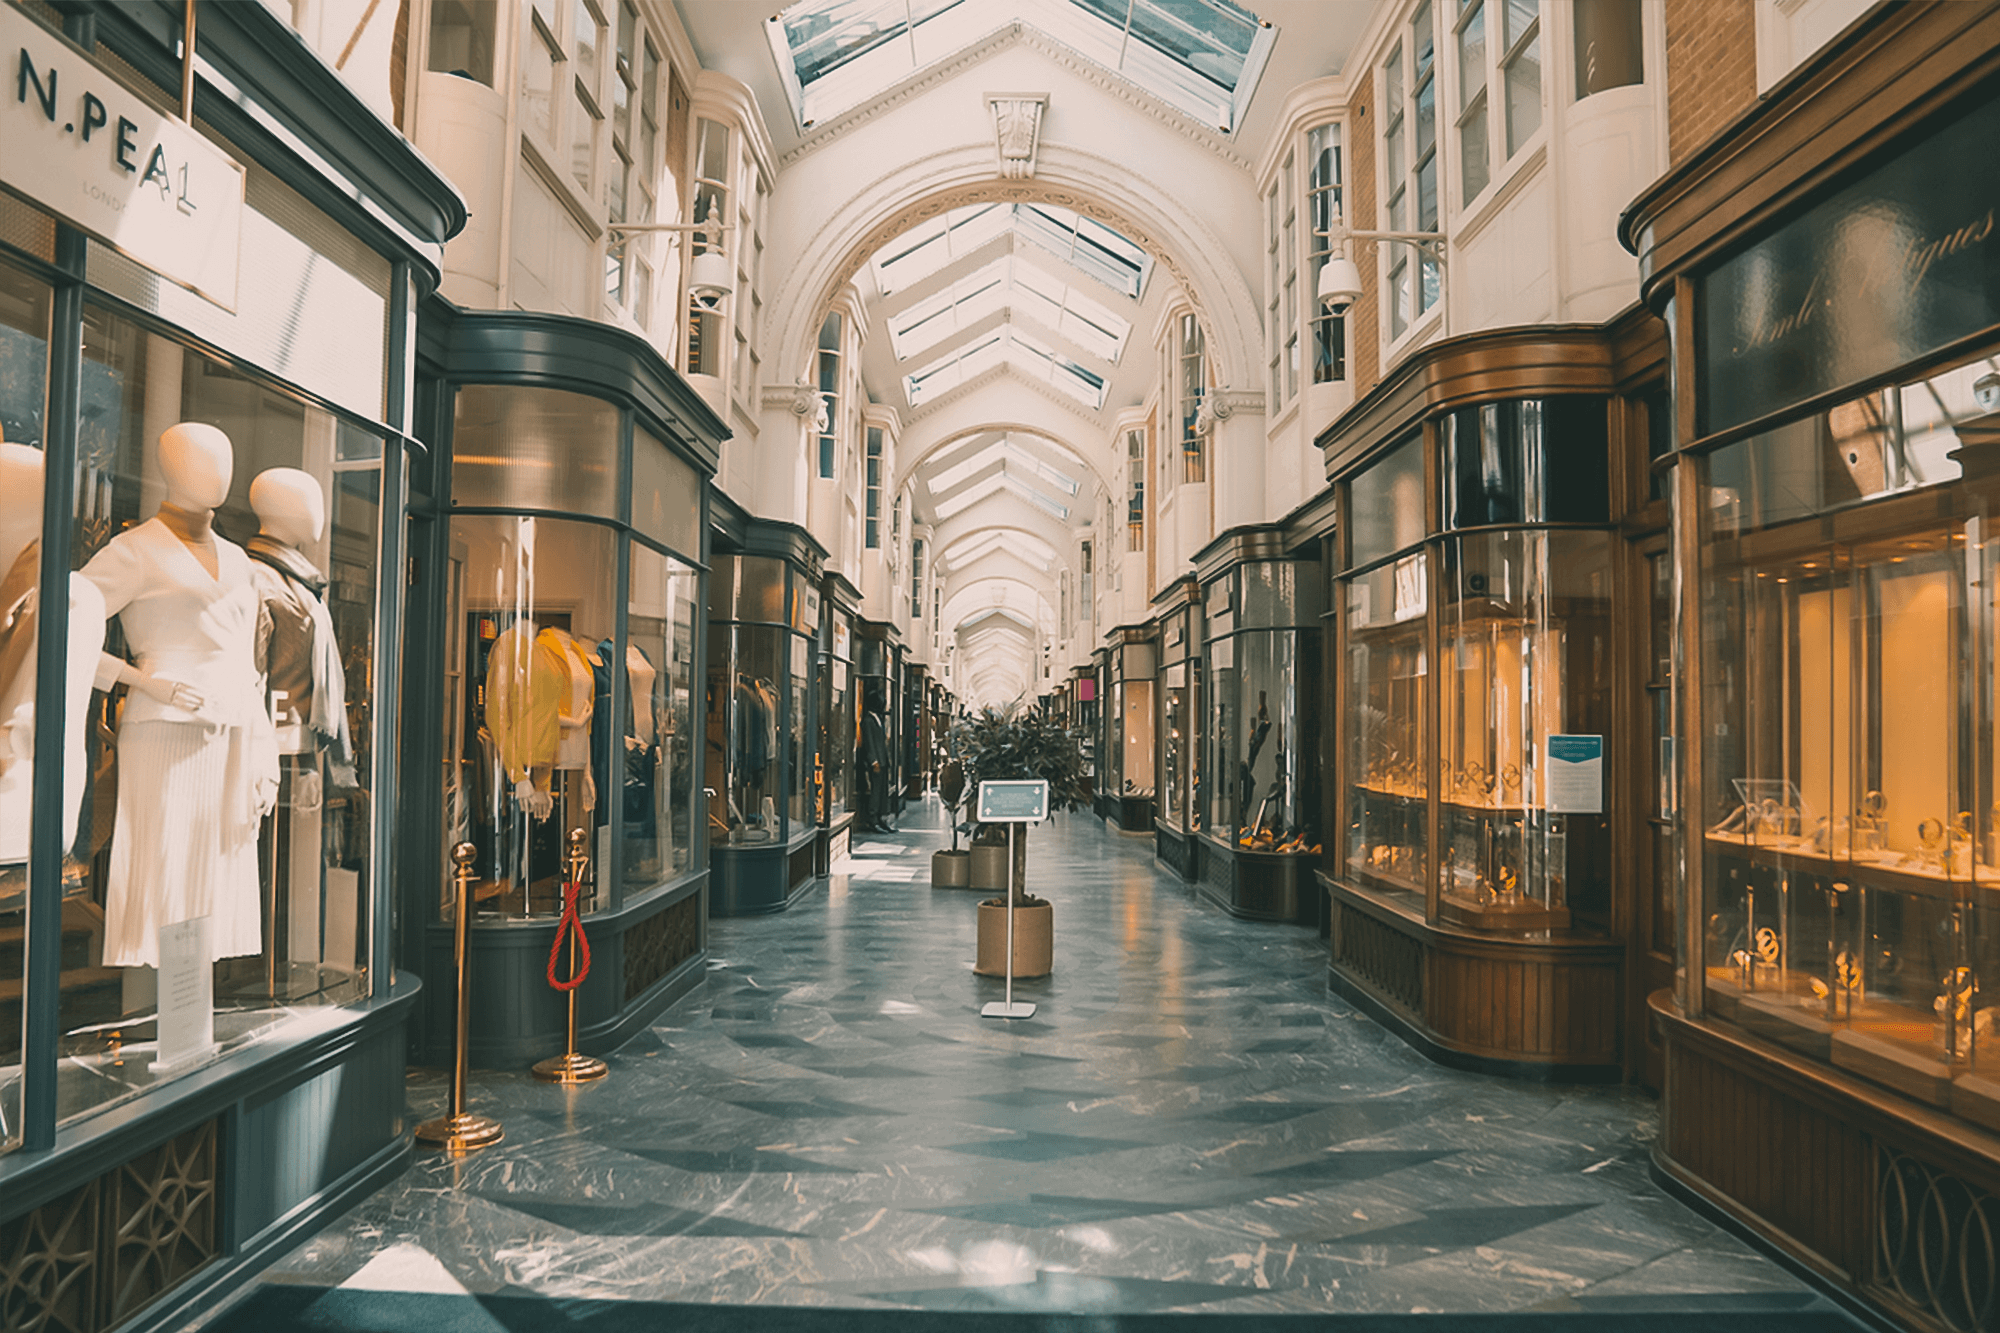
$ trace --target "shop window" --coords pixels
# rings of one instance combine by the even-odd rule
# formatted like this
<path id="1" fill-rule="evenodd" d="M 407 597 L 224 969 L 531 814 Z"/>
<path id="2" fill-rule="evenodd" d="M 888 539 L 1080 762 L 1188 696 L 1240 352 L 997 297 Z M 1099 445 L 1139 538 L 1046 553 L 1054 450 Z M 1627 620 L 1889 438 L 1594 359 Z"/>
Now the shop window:
<path id="1" fill-rule="evenodd" d="M 1572 0 L 1576 96 L 1579 100 L 1610 89 L 1640 84 L 1644 81 L 1644 20 L 1641 0 Z"/>
<path id="2" fill-rule="evenodd" d="M 1429 565 L 1427 553 L 1421 550 L 1347 579 L 1345 586 L 1347 660 L 1345 664 L 1346 748 L 1346 872 L 1357 882 L 1394 892 L 1422 896 L 1430 876 L 1430 841 L 1427 828 L 1425 755 L 1429 744 L 1431 675 L 1424 641 Z M 1364 513 L 1359 501 L 1351 498 L 1348 513 Z"/>
<path id="3" fill-rule="evenodd" d="M 698 580 L 692 566 L 634 542 L 627 605 L 627 638 L 623 667 L 623 690 L 627 703 L 622 729 L 593 717 L 592 738 L 607 780 L 599 800 L 620 802 L 623 833 L 622 873 L 629 888 L 641 890 L 689 871 L 695 842 L 696 740 L 691 713 L 695 625 L 700 613 Z M 617 663 L 614 651 L 597 689 L 596 705 L 610 708 L 606 686 Z M 599 825 L 608 822 L 608 808 Z"/>
<path id="4" fill-rule="evenodd" d="M 463 507 L 526 508 L 558 513 L 615 516 L 619 478 L 617 409 L 603 400 L 553 389 L 473 385 L 459 389 L 453 451 L 452 490 L 454 502 Z"/>
<path id="5" fill-rule="evenodd" d="M 25 924 L 34 782 L 32 753 L 35 712 L 33 621 L 22 619 L 40 572 L 39 547 L 44 499 L 44 419 L 53 294 L 47 284 L 0 264 L 0 751 L 7 759 L 0 771 L 0 979 L 25 977 Z M 0 999 L 0 1153 L 18 1144 L 21 1138 L 23 1009 L 19 999 Z M 82 774 L 80 745 L 91 711 L 87 677 L 68 694 L 74 718 L 67 723 L 72 765 Z M 74 801 L 64 792 L 65 839 L 71 842 L 83 792 Z M 83 626 L 83 652 L 93 652 L 90 625 Z M 89 618 L 92 609 L 79 606 L 75 612 Z"/>
<path id="6" fill-rule="evenodd" d="M 1444 526 L 1452 529 L 1527 522 L 1604 523 L 1609 517 L 1607 402 L 1604 398 L 1585 396 L 1489 403 L 1455 412 L 1441 420 Z"/>
<path id="7" fill-rule="evenodd" d="M 39 577 L 42 419 L 50 313 L 47 287 L 0 268 L 0 590 L 0 666 L 0 742 L 16 757 L 0 774 L 0 965 L 19 978 L 30 799 L 37 778 L 62 783 L 63 847 L 34 852 L 62 862 L 58 1117 L 70 1122 L 274 1031 L 300 1011 L 365 997 L 371 921 L 374 674 L 383 448 L 381 439 L 103 308 L 85 307 L 67 688 L 62 691 L 70 749 L 62 775 L 33 773 L 34 690 L 19 671 L 35 657 L 34 628 L 15 599 Z M 19 989 L 0 1006 L 0 1147 L 19 1130 Z M 161 993 L 197 998 L 162 1008 Z"/>
<path id="8" fill-rule="evenodd" d="M 1302 291 L 1311 307 L 1310 326 L 1313 384 L 1345 380 L 1345 319 L 1319 308 L 1315 297 L 1320 270 L 1330 257 L 1332 223 L 1343 215 L 1341 161 L 1341 127 L 1335 122 L 1308 129 L 1306 142 L 1309 165 L 1307 202 L 1311 251 Z"/>
<path id="9" fill-rule="evenodd" d="M 1317 624 L 1320 587 L 1316 567 L 1274 562 L 1248 564 L 1209 583 L 1204 591 L 1210 636 L 1205 648 L 1208 761 L 1207 828 L 1234 848 L 1272 853 L 1317 854 L 1319 850 L 1318 726 L 1319 634 L 1299 627 Z"/>
<path id="10" fill-rule="evenodd" d="M 1365 565 L 1420 541 L 1425 534 L 1424 465 L 1421 437 L 1410 437 L 1349 482 L 1350 564 Z"/>
<path id="11" fill-rule="evenodd" d="M 1992 446 L 1995 361 L 1978 360 L 1859 398 L 1684 464 L 1698 466 L 1704 515 L 1700 661 L 1705 687 L 1690 725 L 1702 738 L 1699 823 L 1707 929 L 1700 964 L 1711 1011 L 1731 1017 L 1772 1014 L 1767 1038 L 1986 1122 L 1992 1012 L 1985 1001 L 2000 970 L 2000 933 L 1985 891 L 2000 879 L 2000 765 L 1994 761 L 1996 624 L 2000 624 L 2000 544 L 1993 539 Z"/>
<path id="12" fill-rule="evenodd" d="M 817 361 L 817 387 L 822 399 L 823 419 L 818 439 L 818 476 L 822 479 L 833 479 L 835 472 L 837 433 L 841 410 L 840 402 L 843 320 L 840 312 L 832 312 L 824 319 L 818 342 Z"/>
<path id="13" fill-rule="evenodd" d="M 491 0 L 436 0 L 431 9 L 428 56 L 428 70 L 468 79 L 491 87 L 494 82 L 496 32 L 498 5 Z"/>
<path id="14" fill-rule="evenodd" d="M 703 483 L 696 470 L 647 429 L 635 425 L 632 454 L 632 525 L 639 533 L 686 557 L 697 557 L 700 551 L 701 498 Z"/>

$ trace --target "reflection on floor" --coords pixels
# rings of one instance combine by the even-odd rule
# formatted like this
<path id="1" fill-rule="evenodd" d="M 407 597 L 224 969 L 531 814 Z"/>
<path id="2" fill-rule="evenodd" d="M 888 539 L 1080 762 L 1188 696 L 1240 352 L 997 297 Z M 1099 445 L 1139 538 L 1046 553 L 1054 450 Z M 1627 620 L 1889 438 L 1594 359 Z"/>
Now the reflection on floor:
<path id="1" fill-rule="evenodd" d="M 1786 1272 L 1660 1193 L 1644 1168 L 1656 1107 L 1635 1090 L 1535 1087 L 1436 1068 L 1326 991 L 1325 946 L 1310 930 L 1233 921 L 1154 868 L 1150 845 L 1073 814 L 1031 833 L 1030 885 L 1055 902 L 1057 974 L 1017 989 L 1041 1007 L 1032 1020 L 1007 1023 L 978 1016 L 1001 986 L 970 974 L 976 893 L 930 888 L 927 852 L 941 843 L 935 808 L 911 807 L 901 833 L 856 847 L 845 872 L 780 916 L 715 922 L 708 983 L 612 1058 L 610 1079 L 576 1091 L 545 1087 L 520 1074 L 475 1079 L 474 1108 L 503 1119 L 506 1143 L 461 1161 L 425 1153 L 411 1172 L 277 1264 L 251 1298 L 212 1323 L 233 1331 L 289 1320 L 330 1328 L 528 1327 L 538 1307 L 552 1326 L 619 1327 L 666 1302 L 1021 1313 L 1559 1312 L 1592 1315 L 1609 1327 L 1665 1327 L 1662 1313 L 1714 1327 L 1848 1327 L 1844 1318 Z M 411 1296 L 400 1306 L 383 1292 L 452 1295 L 468 1309 L 455 1323 Z M 419 1116 L 441 1105 L 442 1079 L 425 1072 L 410 1087 Z"/>

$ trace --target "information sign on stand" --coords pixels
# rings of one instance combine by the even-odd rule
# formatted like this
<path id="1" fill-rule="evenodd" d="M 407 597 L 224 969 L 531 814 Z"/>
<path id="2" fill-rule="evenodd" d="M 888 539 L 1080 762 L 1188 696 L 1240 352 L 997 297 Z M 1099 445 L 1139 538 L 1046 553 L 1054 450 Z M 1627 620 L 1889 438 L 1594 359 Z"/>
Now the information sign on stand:
<path id="1" fill-rule="evenodd" d="M 1021 823 L 1038 822 L 1048 817 L 1049 783 L 1039 780 L 982 781 L 978 790 L 975 818 L 982 823 L 1005 823 L 1008 827 L 1008 883 L 1006 892 L 1005 1001 L 989 1003 L 982 1008 L 982 1017 L 1020 1019 L 1032 1017 L 1037 1009 L 1033 1003 L 1013 1001 L 1015 887 L 1012 881 L 1015 864 L 1016 826 Z"/>

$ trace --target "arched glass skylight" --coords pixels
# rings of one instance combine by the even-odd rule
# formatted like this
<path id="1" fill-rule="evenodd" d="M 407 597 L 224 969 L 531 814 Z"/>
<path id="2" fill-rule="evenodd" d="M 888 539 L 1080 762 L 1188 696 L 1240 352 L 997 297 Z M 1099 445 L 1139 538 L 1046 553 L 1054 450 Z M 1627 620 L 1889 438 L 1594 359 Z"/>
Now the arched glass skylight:
<path id="1" fill-rule="evenodd" d="M 959 208 L 912 228 L 878 251 L 869 264 L 879 292 L 887 295 L 907 290 L 958 260 L 974 254 L 1009 233 L 1026 240 L 1114 292 L 1135 300 L 1141 298 L 1153 259 L 1144 249 L 1108 226 L 1064 208 L 1041 204 L 984 204 Z"/>
<path id="2" fill-rule="evenodd" d="M 1094 411 L 1102 408 L 1107 384 L 1103 376 L 1009 323 L 976 337 L 966 346 L 903 377 L 909 404 L 914 408 L 976 377 L 997 365 L 1007 364 L 1032 379 L 1044 381 Z"/>
<path id="3" fill-rule="evenodd" d="M 888 316 L 887 323 L 897 359 L 907 360 L 924 354 L 956 333 L 973 328 L 998 312 L 1020 313 L 1032 319 L 1048 330 L 1107 362 L 1118 361 L 1131 327 L 1130 322 L 1035 265 L 1016 256 L 1003 256 L 936 293 Z"/>
<path id="4" fill-rule="evenodd" d="M 1016 0 L 1008 5 L 989 0 L 801 0 L 765 22 L 767 35 L 801 129 L 863 103 L 919 70 L 961 51 L 1010 21 L 1023 21 L 1201 122 L 1233 134 L 1256 85 L 1277 30 L 1232 0 Z"/>

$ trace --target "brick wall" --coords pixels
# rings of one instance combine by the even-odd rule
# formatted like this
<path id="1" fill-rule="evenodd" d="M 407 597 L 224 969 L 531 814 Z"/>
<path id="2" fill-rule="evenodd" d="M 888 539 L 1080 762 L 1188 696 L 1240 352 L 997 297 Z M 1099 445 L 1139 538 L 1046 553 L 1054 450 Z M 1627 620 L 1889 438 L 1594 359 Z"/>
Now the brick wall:
<path id="1" fill-rule="evenodd" d="M 410 0 L 400 0 L 393 37 L 390 64 L 390 89 L 394 111 L 394 124 L 408 134 L 404 105 L 406 89 L 411 15 Z"/>
<path id="2" fill-rule="evenodd" d="M 1343 211 L 1350 226 L 1362 230 L 1377 228 L 1376 141 L 1378 133 L 1372 71 L 1359 70 L 1349 102 L 1349 140 L 1345 155 L 1347 181 Z M 1361 269 L 1363 294 L 1347 314 L 1348 371 L 1357 400 L 1380 379 L 1377 271 L 1373 245 L 1349 242 L 1349 254 Z"/>
<path id="3" fill-rule="evenodd" d="M 1668 141 L 1670 162 L 1677 164 L 1757 100 L 1757 84 L 1754 0 L 1674 0 L 1666 6 L 1667 40 Z"/>

